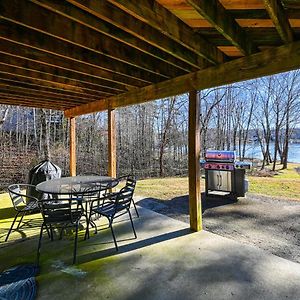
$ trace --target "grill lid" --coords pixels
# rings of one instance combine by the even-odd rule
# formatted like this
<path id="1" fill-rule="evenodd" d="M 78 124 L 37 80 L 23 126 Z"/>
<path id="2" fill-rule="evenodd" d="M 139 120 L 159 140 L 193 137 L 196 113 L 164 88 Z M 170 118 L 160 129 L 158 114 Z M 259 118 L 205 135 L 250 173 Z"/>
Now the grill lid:
<path id="1" fill-rule="evenodd" d="M 236 158 L 236 156 L 235 151 L 229 151 L 211 150 L 207 150 L 205 156 L 206 161 L 226 162 L 234 162 Z"/>

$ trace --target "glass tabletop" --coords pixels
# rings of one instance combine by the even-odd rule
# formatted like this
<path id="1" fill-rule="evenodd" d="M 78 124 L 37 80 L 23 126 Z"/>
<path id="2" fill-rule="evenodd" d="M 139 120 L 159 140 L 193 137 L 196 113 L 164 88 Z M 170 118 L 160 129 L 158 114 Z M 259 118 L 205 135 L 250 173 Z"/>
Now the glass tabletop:
<path id="1" fill-rule="evenodd" d="M 88 192 L 91 188 L 93 191 L 98 190 L 104 190 L 108 187 L 115 187 L 118 183 L 118 179 L 107 176 L 103 176 L 89 175 L 87 176 L 81 176 L 65 177 L 51 180 L 40 183 L 35 187 L 37 191 L 49 194 L 73 194 L 85 192 Z"/>

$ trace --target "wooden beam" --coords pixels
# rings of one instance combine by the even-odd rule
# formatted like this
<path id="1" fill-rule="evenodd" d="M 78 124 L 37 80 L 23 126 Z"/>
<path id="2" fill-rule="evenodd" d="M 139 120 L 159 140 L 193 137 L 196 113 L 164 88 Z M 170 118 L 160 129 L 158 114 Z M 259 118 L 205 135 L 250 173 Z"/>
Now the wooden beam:
<path id="1" fill-rule="evenodd" d="M 36 107 L 48 109 L 63 110 L 65 109 L 62 105 L 58 106 L 57 107 L 52 104 L 47 103 L 43 102 L 38 103 L 25 99 L 17 97 L 12 97 L 0 96 L 0 103 L 6 105 L 20 106 L 27 107 Z"/>
<path id="2" fill-rule="evenodd" d="M 97 85 L 102 86 L 117 92 L 123 91 L 127 91 L 137 86 L 135 82 L 132 79 L 132 84 L 128 84 L 127 81 L 128 77 L 110 72 L 97 67 L 85 64 L 84 63 L 65 58 L 38 50 L 37 49 L 14 43 L 0 38 L 0 52 L 10 56 L 24 59 L 35 62 L 42 65 L 61 69 L 67 71 L 68 75 L 75 79 L 77 74 L 77 80 L 82 80 L 83 79 L 89 82 L 89 78 L 92 78 Z M 137 85 L 141 87 L 145 86 L 145 82 L 141 85 Z M 75 78 L 70 74 L 76 73 Z"/>
<path id="3" fill-rule="evenodd" d="M 40 73 L 47 74 L 53 78 L 53 82 L 57 78 L 61 78 L 68 81 L 73 83 L 76 86 L 82 86 L 82 87 L 93 91 L 93 97 L 97 97 L 97 93 L 100 96 L 117 94 L 117 92 L 105 86 L 101 85 L 102 82 L 95 78 L 89 77 L 84 77 L 77 73 L 70 72 L 70 71 L 40 63 L 32 60 L 15 56 L 12 56 L 0 51 L 0 63 L 6 65 L 25 70 L 29 70 Z"/>
<path id="4" fill-rule="evenodd" d="M 196 91 L 191 91 L 189 94 L 189 130 L 188 137 L 189 153 L 188 157 L 189 173 L 189 206 L 190 222 L 190 226 L 192 230 L 197 231 L 202 230 L 202 215 L 201 202 L 200 179 L 200 124 L 199 120 L 200 114 L 200 103 L 199 98 Z"/>
<path id="5" fill-rule="evenodd" d="M 281 47 L 268 49 L 256 54 L 231 61 L 226 63 L 172 79 L 167 81 L 142 88 L 135 91 L 122 94 L 64 111 L 66 116 L 75 116 L 105 110 L 109 108 L 115 108 L 124 106 L 137 104 L 153 100 L 185 93 L 192 90 L 199 90 L 223 85 L 264 76 L 292 70 L 300 67 L 300 42 L 295 42 Z"/>
<path id="6" fill-rule="evenodd" d="M 109 2 L 122 9 L 128 13 L 155 28 L 172 39 L 214 64 L 222 63 L 224 60 L 224 56 L 222 52 L 218 50 L 215 46 L 211 44 L 200 35 L 192 30 L 191 28 L 156 1 L 154 0 L 108 0 Z"/>
<path id="7" fill-rule="evenodd" d="M 115 111 L 109 108 L 108 113 L 108 176 L 115 178 L 116 178 L 117 174 L 116 151 L 116 132 L 115 115 Z"/>
<path id="8" fill-rule="evenodd" d="M 15 85 L 11 85 L 6 83 L 1 82 L 1 78 L 0 81 L 0 91 L 3 92 L 12 93 L 26 96 L 30 96 L 39 98 L 44 99 L 60 100 L 62 101 L 71 102 L 77 105 L 83 104 L 88 102 L 89 100 L 88 98 L 82 99 L 83 98 L 78 98 L 71 95 L 46 91 L 41 89 L 37 89 L 19 86 Z"/>
<path id="9" fill-rule="evenodd" d="M 66 17 L 76 21 L 120 42 L 120 47 L 127 45 L 152 56 L 162 61 L 170 64 L 187 72 L 201 68 L 198 65 L 192 68 L 190 63 L 176 58 L 170 53 L 162 51 L 161 47 L 157 47 L 150 44 L 142 39 L 138 38 L 124 30 L 104 20 L 99 18 L 95 14 L 91 14 L 87 6 L 77 7 L 75 1 L 75 5 L 71 5 L 65 1 L 39 0 L 30 0 L 35 3 L 50 10 L 58 13 Z M 115 7 L 114 7 L 110 14 L 116 14 L 116 10 L 122 11 Z M 106 3 L 103 1 L 95 1 L 103 7 Z M 175 49 L 182 46 L 178 44 L 173 46 Z M 161 35 L 162 41 L 166 38 L 165 36 Z M 184 50 L 181 54 L 186 57 Z M 89 6 L 92 4 L 84 2 Z M 131 22 L 134 22 L 133 17 Z"/>
<path id="10" fill-rule="evenodd" d="M 159 75 L 162 79 L 170 78 L 177 75 L 186 73 L 171 65 L 156 59 L 132 47 L 124 45 L 120 48 L 120 43 L 110 37 L 72 20 L 73 19 L 67 19 L 63 16 L 37 5 L 29 0 L 3 0 L 0 4 L 1 18 L 38 31 L 46 35 L 50 35 L 65 42 L 77 45 L 90 51 L 110 57 L 118 61 L 128 64 L 128 67 L 133 66 L 153 74 Z"/>
<path id="11" fill-rule="evenodd" d="M 288 43 L 293 42 L 294 39 L 292 30 L 290 24 L 283 7 L 280 0 L 264 0 L 264 2 L 267 12 L 268 10 L 269 15 L 273 22 L 283 42 Z"/>
<path id="12" fill-rule="evenodd" d="M 17 74 L 15 73 L 24 73 L 18 71 L 19 69 L 9 66 L 1 65 L 0 63 L 0 79 L 5 80 L 12 82 L 12 83 L 16 82 L 16 84 L 22 84 L 37 87 L 45 88 L 50 89 L 54 91 L 61 92 L 66 92 L 74 95 L 79 99 L 85 98 L 89 97 L 90 94 L 86 91 L 77 86 L 56 82 L 50 81 L 44 78 L 44 79 L 36 78 L 30 76 L 37 75 L 33 73 Z M 43 78 L 43 75 L 39 74 L 41 78 Z"/>
<path id="13" fill-rule="evenodd" d="M 203 17 L 208 21 L 228 40 L 241 51 L 244 55 L 248 55 L 253 54 L 259 51 L 248 36 L 244 30 L 226 10 L 221 3 L 217 0 L 212 0 L 208 1 L 204 0 L 187 0 L 187 4 L 188 3 Z"/>
<path id="14" fill-rule="evenodd" d="M 76 118 L 71 117 L 69 121 L 70 121 L 70 176 L 76 176 Z"/>
<path id="15" fill-rule="evenodd" d="M 198 69 L 207 67 L 206 61 L 196 54 L 175 41 L 169 38 L 154 28 L 133 17 L 117 7 L 104 0 L 100 1 L 96 0 L 84 1 L 86 0 L 66 0 L 69 2 L 83 10 L 84 10 L 107 22 L 137 38 L 144 41 L 151 45 L 166 52 L 170 55 Z"/>
<path id="16" fill-rule="evenodd" d="M 145 86 L 145 83 L 161 82 L 162 77 L 148 72 L 132 66 L 129 69 L 127 64 L 113 59 L 107 56 L 100 54 L 70 43 L 67 43 L 54 37 L 50 36 L 45 37 L 43 33 L 36 31 L 32 29 L 23 27 L 16 24 L 0 18 L 0 36 L 2 40 L 6 40 L 18 45 L 23 45 L 27 47 L 41 51 L 45 55 L 49 54 L 58 56 L 64 59 L 70 60 L 75 64 L 79 62 L 85 65 L 89 73 L 90 73 L 89 67 L 91 66 L 100 68 L 107 71 L 117 74 L 123 78 L 120 82 L 135 86 Z M 128 81 L 129 82 L 123 81 L 125 77 Z M 114 77 L 114 81 L 118 81 L 118 79 Z"/>
<path id="17" fill-rule="evenodd" d="M 95 99 L 103 98 L 104 94 L 98 91 L 95 86 L 90 86 L 86 83 L 79 82 L 68 78 L 57 76 L 51 74 L 38 71 L 32 69 L 19 67 L 15 65 L 10 65 L 0 62 L 0 74 L 7 74 L 20 77 L 20 78 L 24 77 L 26 78 L 33 79 L 37 82 L 42 82 L 46 83 L 50 86 L 55 87 L 62 88 L 65 90 L 72 91 L 76 92 L 77 91 L 83 94 L 88 95 Z"/>
<path id="18" fill-rule="evenodd" d="M 22 78 L 20 81 L 16 76 L 12 76 L 7 74 L 0 73 L 0 86 L 5 86 L 18 89 L 22 89 L 34 92 L 38 94 L 46 92 L 46 94 L 50 94 L 58 96 L 61 99 L 65 98 L 69 99 L 84 100 L 84 102 L 90 101 L 91 100 L 89 96 L 85 94 L 75 93 L 77 92 L 68 91 L 55 87 L 55 88 L 47 86 L 43 86 L 42 84 L 37 84 L 30 81 L 26 81 L 26 78 Z"/>
<path id="19" fill-rule="evenodd" d="M 0 98 L 7 99 L 11 99 L 11 101 L 10 105 L 18 105 L 17 102 L 13 102 L 16 100 L 21 101 L 31 107 L 37 107 L 41 108 L 45 107 L 46 104 L 49 108 L 57 110 L 64 110 L 73 106 L 74 106 L 74 104 L 51 99 L 45 99 L 34 97 L 24 95 L 20 95 L 13 93 L 10 94 L 6 92 L 0 92 Z"/>

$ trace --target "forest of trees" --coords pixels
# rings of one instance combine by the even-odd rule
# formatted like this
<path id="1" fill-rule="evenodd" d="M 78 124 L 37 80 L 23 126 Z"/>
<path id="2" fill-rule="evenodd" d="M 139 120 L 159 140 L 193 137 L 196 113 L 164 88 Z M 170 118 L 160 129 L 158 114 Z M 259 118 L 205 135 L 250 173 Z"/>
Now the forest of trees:
<path id="1" fill-rule="evenodd" d="M 300 127 L 300 70 L 212 89 L 198 91 L 201 102 L 201 140 L 202 154 L 207 149 L 217 149 L 236 150 L 239 160 L 246 159 L 246 150 L 250 142 L 259 144 L 263 157 L 262 168 L 268 165 L 275 169 L 275 162 L 280 161 L 286 169 L 289 155 L 289 141 L 295 128 Z M 117 138 L 118 174 L 134 173 L 140 177 L 179 175 L 187 175 L 188 95 L 182 95 L 116 110 Z M 1 105 L 0 110 L 0 182 L 4 184 L 13 181 L 25 181 L 29 168 L 49 155 L 54 163 L 61 167 L 65 176 L 69 173 L 69 124 L 62 112 L 50 110 L 8 106 Z M 103 174 L 107 173 L 107 115 L 105 111 L 77 118 L 77 173 L 94 172 Z M 270 143 L 275 145 L 271 150 Z"/>

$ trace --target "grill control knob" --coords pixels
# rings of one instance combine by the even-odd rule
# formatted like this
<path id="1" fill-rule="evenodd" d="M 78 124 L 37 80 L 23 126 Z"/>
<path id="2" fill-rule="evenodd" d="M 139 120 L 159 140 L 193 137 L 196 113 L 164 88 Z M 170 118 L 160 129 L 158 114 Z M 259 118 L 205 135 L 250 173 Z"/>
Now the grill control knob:
<path id="1" fill-rule="evenodd" d="M 220 169 L 220 165 L 217 165 L 217 168 Z"/>
<path id="2" fill-rule="evenodd" d="M 229 169 L 229 166 L 227 164 L 226 169 Z"/>

